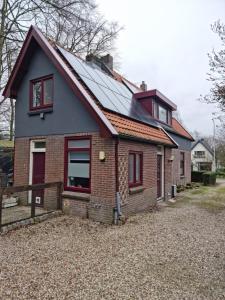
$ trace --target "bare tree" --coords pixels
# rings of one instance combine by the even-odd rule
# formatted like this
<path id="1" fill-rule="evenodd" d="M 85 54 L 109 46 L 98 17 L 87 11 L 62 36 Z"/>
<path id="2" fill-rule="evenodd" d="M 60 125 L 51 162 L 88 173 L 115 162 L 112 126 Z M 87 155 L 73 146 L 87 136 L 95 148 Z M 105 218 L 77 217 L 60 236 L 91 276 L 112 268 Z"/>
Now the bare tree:
<path id="1" fill-rule="evenodd" d="M 210 71 L 208 75 L 208 79 L 212 84 L 212 88 L 210 89 L 210 93 L 204 96 L 201 95 L 200 101 L 201 100 L 207 103 L 213 103 L 217 104 L 221 111 L 225 112 L 225 25 L 219 20 L 213 24 L 212 27 L 213 32 L 217 34 L 221 40 L 222 48 L 220 51 L 217 51 L 213 50 L 211 54 L 208 54 L 209 60 Z"/>
<path id="2" fill-rule="evenodd" d="M 1 0 L 0 15 L 0 94 L 6 83 L 24 39 L 27 31 L 31 24 L 38 26 L 48 38 L 55 41 L 69 50 L 80 55 L 85 55 L 91 53 L 98 55 L 113 50 L 114 42 L 121 28 L 116 22 L 107 22 L 99 13 L 94 0 Z M 0 130 L 2 131 L 5 127 L 10 129 L 10 136 L 12 139 L 14 123 L 14 103 L 12 99 L 4 99 L 0 96 Z"/>

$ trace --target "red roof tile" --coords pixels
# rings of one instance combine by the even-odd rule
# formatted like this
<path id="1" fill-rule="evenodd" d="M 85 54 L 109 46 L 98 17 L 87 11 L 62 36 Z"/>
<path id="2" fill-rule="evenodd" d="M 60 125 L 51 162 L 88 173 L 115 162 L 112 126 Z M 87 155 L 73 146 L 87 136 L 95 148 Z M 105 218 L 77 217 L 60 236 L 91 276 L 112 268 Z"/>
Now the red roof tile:
<path id="1" fill-rule="evenodd" d="M 118 132 L 120 134 L 126 136 L 134 137 L 150 141 L 164 144 L 172 146 L 176 146 L 173 142 L 165 132 L 160 128 L 156 128 L 149 126 L 150 125 L 140 123 L 136 121 L 125 118 L 114 113 L 103 111 L 105 115 Z"/>
<path id="2" fill-rule="evenodd" d="M 179 134 L 189 139 L 194 141 L 193 137 L 189 134 L 187 130 L 174 118 L 172 118 L 172 126 L 175 131 Z"/>

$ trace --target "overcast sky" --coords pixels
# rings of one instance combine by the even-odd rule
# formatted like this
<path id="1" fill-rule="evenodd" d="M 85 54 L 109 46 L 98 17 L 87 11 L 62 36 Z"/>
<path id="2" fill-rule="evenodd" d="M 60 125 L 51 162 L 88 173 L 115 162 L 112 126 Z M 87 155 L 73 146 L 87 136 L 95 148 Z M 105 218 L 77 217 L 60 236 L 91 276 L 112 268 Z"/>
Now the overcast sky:
<path id="1" fill-rule="evenodd" d="M 219 19 L 225 21 L 225 0 L 118 0 L 97 0 L 100 10 L 108 20 L 117 21 L 124 27 L 116 43 L 121 63 L 119 71 L 132 81 L 139 84 L 143 80 L 145 80 L 149 89 L 156 88 L 177 104 L 182 119 L 185 126 L 191 131 L 197 130 L 204 134 L 212 134 L 212 128 L 211 113 L 217 111 L 214 106 L 200 103 L 197 99 L 200 94 L 206 94 L 209 90 L 210 84 L 206 79 L 206 74 L 209 70 L 207 53 L 211 51 L 213 47 L 217 49 L 220 47 L 220 42 L 217 36 L 210 30 L 210 24 Z"/>

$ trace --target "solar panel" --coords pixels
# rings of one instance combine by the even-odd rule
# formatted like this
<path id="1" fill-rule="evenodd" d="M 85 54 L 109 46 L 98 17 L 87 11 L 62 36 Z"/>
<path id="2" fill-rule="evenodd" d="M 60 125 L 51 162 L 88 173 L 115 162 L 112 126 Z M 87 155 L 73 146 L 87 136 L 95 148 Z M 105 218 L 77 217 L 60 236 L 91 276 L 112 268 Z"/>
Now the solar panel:
<path id="1" fill-rule="evenodd" d="M 151 117 L 143 108 L 141 104 L 133 97 L 132 91 L 136 88 L 130 84 L 126 80 L 125 84 L 132 86 L 131 92 L 124 84 L 114 79 L 100 70 L 98 68 L 94 63 L 86 62 L 60 47 L 58 47 L 59 50 L 64 57 L 86 85 L 104 108 L 108 109 L 149 124 L 157 127 L 157 124 Z M 137 88 L 135 92 L 140 92 Z"/>

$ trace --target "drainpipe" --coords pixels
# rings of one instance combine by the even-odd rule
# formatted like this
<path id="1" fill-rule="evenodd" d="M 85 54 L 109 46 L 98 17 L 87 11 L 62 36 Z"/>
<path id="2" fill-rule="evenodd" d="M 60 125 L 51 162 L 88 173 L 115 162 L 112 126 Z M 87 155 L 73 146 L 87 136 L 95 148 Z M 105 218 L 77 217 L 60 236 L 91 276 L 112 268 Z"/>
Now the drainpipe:
<path id="1" fill-rule="evenodd" d="M 116 207 L 114 209 L 114 223 L 117 224 L 119 220 L 121 215 L 122 215 L 121 210 L 121 205 L 119 189 L 119 178 L 118 161 L 118 151 L 119 139 L 117 136 L 115 144 L 115 177 L 116 195 Z"/>

